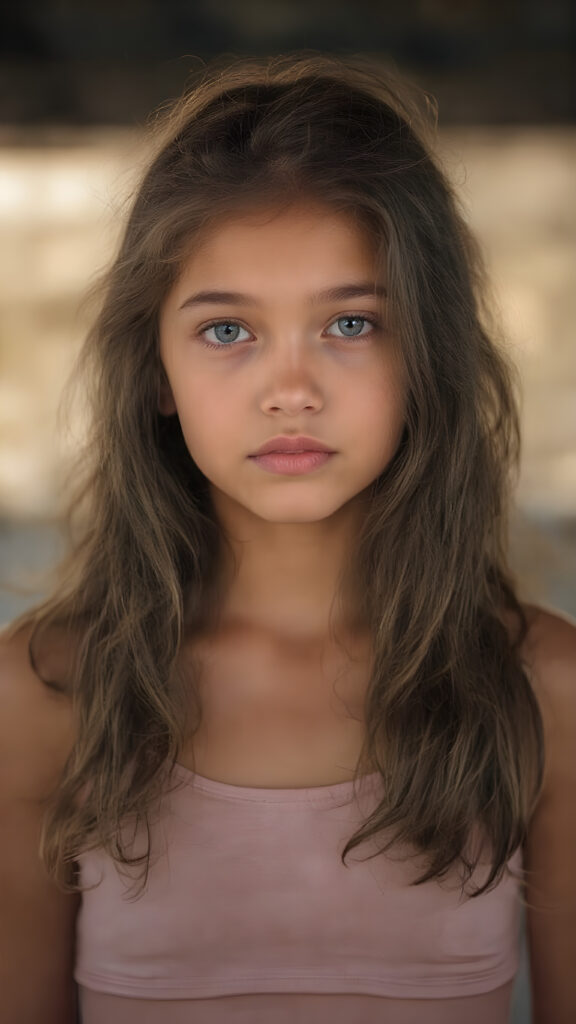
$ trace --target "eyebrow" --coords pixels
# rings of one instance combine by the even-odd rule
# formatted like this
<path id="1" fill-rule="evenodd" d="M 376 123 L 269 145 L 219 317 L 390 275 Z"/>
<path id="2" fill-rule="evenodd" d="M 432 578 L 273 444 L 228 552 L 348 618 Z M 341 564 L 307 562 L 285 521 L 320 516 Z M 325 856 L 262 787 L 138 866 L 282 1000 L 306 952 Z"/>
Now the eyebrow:
<path id="1" fill-rule="evenodd" d="M 377 297 L 387 295 L 386 289 L 382 286 L 375 286 L 368 282 L 357 282 L 359 283 L 344 284 L 315 293 L 309 297 L 309 304 L 314 305 L 322 302 L 337 301 L 367 296 Z M 242 293 L 227 291 L 208 290 L 193 294 L 186 299 L 178 309 L 181 310 L 204 304 L 218 304 L 259 305 L 259 299 Z"/>

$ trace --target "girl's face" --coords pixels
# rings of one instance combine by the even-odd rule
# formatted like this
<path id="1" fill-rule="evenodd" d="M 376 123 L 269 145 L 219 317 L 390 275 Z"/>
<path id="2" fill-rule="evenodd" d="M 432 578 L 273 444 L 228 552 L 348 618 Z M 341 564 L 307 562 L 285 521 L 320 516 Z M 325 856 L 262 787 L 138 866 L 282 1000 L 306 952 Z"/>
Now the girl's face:
<path id="1" fill-rule="evenodd" d="M 388 465 L 397 448 L 404 424 L 404 384 L 398 357 L 381 316 L 383 299 L 376 295 L 376 265 L 371 243 L 352 217 L 310 203 L 293 206 L 289 211 L 245 214 L 224 221 L 204 234 L 163 304 L 160 316 L 160 353 L 169 384 L 160 398 L 160 411 L 167 415 L 177 412 L 190 455 L 210 482 L 215 508 L 231 516 L 249 514 L 272 523 L 311 523 L 335 515 L 369 486 Z M 279 436 L 307 435 L 326 444 L 334 455 L 312 472 L 284 475 L 268 471 L 251 457 L 262 444 Z M 321 294 L 347 286 L 346 297 Z"/>

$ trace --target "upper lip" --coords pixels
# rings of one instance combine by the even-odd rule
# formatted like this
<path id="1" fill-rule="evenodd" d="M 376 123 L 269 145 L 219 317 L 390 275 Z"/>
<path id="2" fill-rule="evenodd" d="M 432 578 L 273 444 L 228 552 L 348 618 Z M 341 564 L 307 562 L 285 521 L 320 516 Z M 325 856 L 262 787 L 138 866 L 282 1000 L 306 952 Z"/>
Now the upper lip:
<path id="1" fill-rule="evenodd" d="M 333 453 L 332 449 L 319 440 L 310 437 L 302 436 L 295 437 L 277 436 L 264 443 L 253 455 L 254 456 L 266 454 L 274 452 L 280 452 L 284 453 L 288 452 L 321 451 Z"/>

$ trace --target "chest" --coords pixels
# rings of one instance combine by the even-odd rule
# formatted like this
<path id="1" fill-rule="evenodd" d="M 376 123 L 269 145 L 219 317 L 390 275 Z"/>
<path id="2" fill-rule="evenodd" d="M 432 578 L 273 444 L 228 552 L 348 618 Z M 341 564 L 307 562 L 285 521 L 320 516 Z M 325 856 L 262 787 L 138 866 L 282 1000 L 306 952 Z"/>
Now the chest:
<path id="1" fill-rule="evenodd" d="M 202 722 L 179 759 L 181 763 L 207 778 L 238 786 L 292 788 L 330 785 L 351 779 L 360 754 L 364 737 L 363 703 L 369 680 L 369 669 L 366 652 L 353 651 L 345 654 L 332 648 L 311 646 L 306 649 L 236 638 L 235 642 L 204 646 L 196 652 L 199 669 L 198 684 L 202 709 Z"/>
<path id="2" fill-rule="evenodd" d="M 467 1007 L 447 1016 L 437 998 L 476 995 L 505 984 L 516 971 L 519 909 L 516 884 L 511 877 L 477 899 L 462 900 L 456 876 L 416 886 L 410 884 L 425 867 L 422 857 L 414 864 L 400 848 L 391 856 L 368 857 L 378 851 L 374 841 L 351 853 L 345 866 L 340 859 L 344 844 L 373 809 L 381 793 L 372 781 L 357 796 L 328 787 L 311 792 L 238 793 L 201 780 L 192 782 L 180 768 L 149 833 L 143 822 L 136 835 L 130 828 L 128 853 L 143 857 L 151 842 L 150 868 L 143 897 L 128 902 L 132 879 L 136 880 L 141 867 L 133 865 L 120 874 L 109 857 L 97 849 L 81 855 L 82 905 L 78 920 L 76 982 L 121 996 L 174 1000 L 270 992 L 349 993 L 434 1001 L 434 1011 L 421 1017 L 423 1021 L 505 1021 L 506 1014 L 480 1013 L 472 1018 Z M 411 1001 L 400 1016 L 384 1004 L 375 1019 L 416 1022 Z M 187 1019 L 201 1019 L 190 1005 Z"/>

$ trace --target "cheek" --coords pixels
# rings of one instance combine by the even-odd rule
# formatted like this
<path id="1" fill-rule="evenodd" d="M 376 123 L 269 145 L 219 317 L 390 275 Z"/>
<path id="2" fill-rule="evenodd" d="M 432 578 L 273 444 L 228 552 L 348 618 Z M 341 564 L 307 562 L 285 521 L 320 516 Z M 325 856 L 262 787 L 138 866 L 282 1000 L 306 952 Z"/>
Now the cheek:
<path id="1" fill-rule="evenodd" d="M 221 392 L 206 387 L 176 391 L 176 403 L 181 427 L 188 448 L 193 457 L 207 457 L 211 459 L 218 458 L 218 452 L 225 452 L 229 447 L 228 441 L 238 441 L 238 420 L 231 403 Z"/>
<path id="2" fill-rule="evenodd" d="M 398 355 L 390 354 L 386 367 L 381 399 L 383 408 L 387 413 L 391 427 L 397 427 L 401 434 L 406 419 L 407 399 L 408 388 L 405 368 Z"/>
<path id="3" fill-rule="evenodd" d="M 397 373 L 387 372 L 382 380 L 375 375 L 367 381 L 362 396 L 362 400 L 359 404 L 360 412 L 365 424 L 365 429 L 370 429 L 374 431 L 374 436 L 394 440 L 402 431 L 405 419 L 406 403 L 406 393 Z"/>

